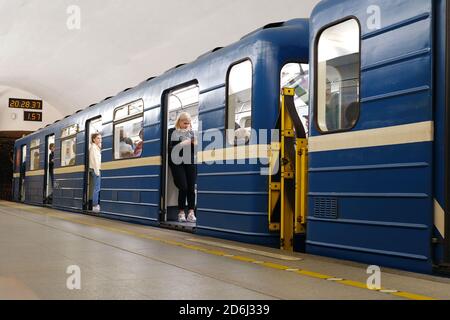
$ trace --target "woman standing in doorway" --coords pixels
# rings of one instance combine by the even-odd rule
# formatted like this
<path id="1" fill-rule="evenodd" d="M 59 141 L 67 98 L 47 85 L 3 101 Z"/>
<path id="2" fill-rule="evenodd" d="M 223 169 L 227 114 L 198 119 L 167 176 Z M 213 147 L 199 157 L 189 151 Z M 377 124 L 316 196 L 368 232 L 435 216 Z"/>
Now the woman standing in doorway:
<path id="1" fill-rule="evenodd" d="M 48 193 L 47 198 L 47 203 L 50 204 L 52 203 L 53 194 L 54 186 L 54 163 L 55 149 L 55 145 L 54 143 L 50 143 L 49 148 L 50 154 L 49 152 L 49 157 L 48 168 L 50 184 Z"/>
<path id="2" fill-rule="evenodd" d="M 91 144 L 89 152 L 89 169 L 90 177 L 94 187 L 93 193 L 92 206 L 93 206 L 92 210 L 96 213 L 100 211 L 99 198 L 100 191 L 101 187 L 101 152 L 102 136 L 98 133 L 94 133 L 91 138 Z"/>
<path id="3" fill-rule="evenodd" d="M 178 201 L 178 207 L 179 211 L 178 218 L 178 222 L 196 222 L 195 211 L 195 188 L 197 175 L 197 171 L 194 156 L 194 150 L 197 143 L 191 125 L 191 118 L 188 113 L 184 112 L 178 116 L 175 124 L 175 128 L 169 130 L 169 165 L 173 175 L 175 184 L 179 190 Z M 188 203 L 188 213 L 187 220 L 185 214 L 186 198 Z"/>

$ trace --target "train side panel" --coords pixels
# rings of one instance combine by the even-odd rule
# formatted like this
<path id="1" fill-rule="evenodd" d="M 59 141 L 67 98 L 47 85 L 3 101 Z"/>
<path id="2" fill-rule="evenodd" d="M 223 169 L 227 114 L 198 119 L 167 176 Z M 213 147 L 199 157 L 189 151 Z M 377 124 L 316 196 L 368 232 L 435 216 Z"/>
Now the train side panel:
<path id="1" fill-rule="evenodd" d="M 308 233 L 307 238 L 307 252 L 422 272 L 432 272 L 431 246 L 433 226 L 433 107 L 432 103 L 433 81 L 433 2 L 420 0 L 400 1 L 323 1 L 315 10 L 312 17 L 312 34 L 311 43 L 315 43 L 326 26 L 347 19 L 358 19 L 361 35 L 360 50 L 361 54 L 359 119 L 353 129 L 338 133 L 323 134 L 314 124 L 312 130 L 310 161 Z M 310 56 L 316 67 L 316 45 Z M 312 106 L 316 105 L 316 94 L 312 94 Z M 317 72 L 315 68 L 312 82 L 316 82 Z M 317 112 L 314 108 L 313 117 L 316 124 Z"/>

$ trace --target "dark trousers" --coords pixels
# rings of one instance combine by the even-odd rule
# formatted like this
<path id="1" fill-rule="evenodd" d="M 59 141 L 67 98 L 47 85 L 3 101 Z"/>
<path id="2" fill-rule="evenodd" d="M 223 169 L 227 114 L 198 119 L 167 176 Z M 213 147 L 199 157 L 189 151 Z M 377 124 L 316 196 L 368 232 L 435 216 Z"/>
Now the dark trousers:
<path id="1" fill-rule="evenodd" d="M 179 210 L 185 210 L 186 198 L 187 198 L 189 210 L 195 210 L 195 187 L 197 175 L 197 169 L 195 164 L 186 164 L 176 165 L 172 164 L 170 166 L 176 187 L 179 189 L 178 202 L 178 206 Z"/>

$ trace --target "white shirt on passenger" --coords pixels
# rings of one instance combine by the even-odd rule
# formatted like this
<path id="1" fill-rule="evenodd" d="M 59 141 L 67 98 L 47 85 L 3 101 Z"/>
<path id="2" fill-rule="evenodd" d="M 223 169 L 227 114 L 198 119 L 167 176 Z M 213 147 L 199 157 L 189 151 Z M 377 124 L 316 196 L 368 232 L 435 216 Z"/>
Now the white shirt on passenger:
<path id="1" fill-rule="evenodd" d="M 125 141 L 121 141 L 119 145 L 120 158 L 121 157 L 130 157 L 134 152 L 133 148 L 129 143 L 128 145 Z"/>
<path id="2" fill-rule="evenodd" d="M 101 150 L 99 146 L 95 144 L 92 143 L 89 150 L 89 168 L 94 170 L 95 174 L 100 177 L 101 163 Z"/>

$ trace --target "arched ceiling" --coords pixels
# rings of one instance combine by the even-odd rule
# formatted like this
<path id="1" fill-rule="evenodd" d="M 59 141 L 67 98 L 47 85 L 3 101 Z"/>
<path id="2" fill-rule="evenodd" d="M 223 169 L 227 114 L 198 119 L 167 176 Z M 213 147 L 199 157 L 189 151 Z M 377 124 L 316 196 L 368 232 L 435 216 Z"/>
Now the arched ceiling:
<path id="1" fill-rule="evenodd" d="M 158 75 L 178 64 L 192 61 L 201 54 L 215 47 L 228 45 L 248 33 L 268 23 L 296 18 L 307 17 L 318 0 L 186 0 L 182 1 L 144 0 L 63 0 L 53 1 L 31 0 L 0 0 L 0 84 L 33 93 L 61 110 L 63 114 L 69 114 L 117 93 L 125 88 L 134 86 L 152 75 Z M 66 11 L 74 4 L 80 9 L 80 29 L 70 30 L 67 26 L 74 16 Z"/>

